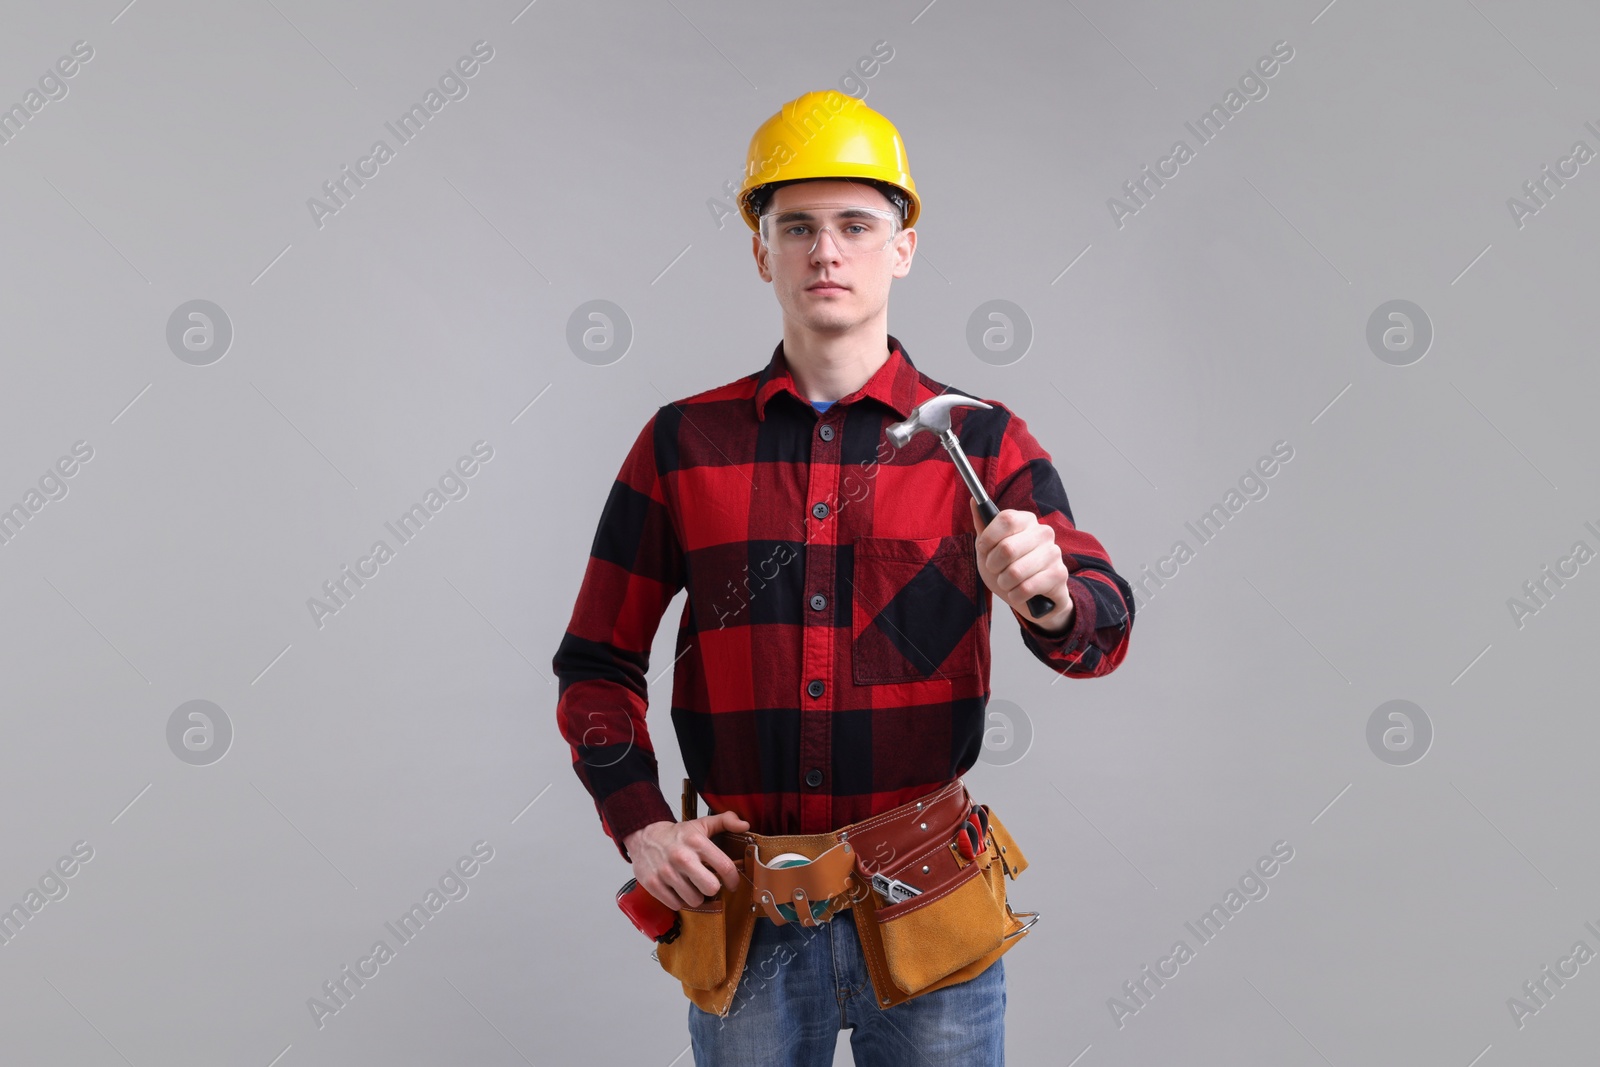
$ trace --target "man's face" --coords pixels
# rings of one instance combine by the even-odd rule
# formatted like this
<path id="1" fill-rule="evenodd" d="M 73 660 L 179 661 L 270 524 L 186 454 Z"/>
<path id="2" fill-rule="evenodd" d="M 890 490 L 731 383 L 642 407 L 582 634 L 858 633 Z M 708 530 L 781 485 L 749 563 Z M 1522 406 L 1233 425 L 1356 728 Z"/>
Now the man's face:
<path id="1" fill-rule="evenodd" d="M 899 231 L 886 249 L 846 256 L 832 229 L 819 235 L 814 249 L 808 254 L 773 255 L 762 245 L 759 233 L 752 235 L 754 256 L 761 277 L 772 284 L 786 321 L 793 321 L 819 333 L 844 333 L 880 314 L 886 306 L 892 278 L 904 277 L 909 271 L 916 240 L 915 229 Z M 822 223 L 843 207 L 868 207 L 896 212 L 894 206 L 880 191 L 866 184 L 841 180 L 818 180 L 795 183 L 778 188 L 765 206 L 765 213 L 813 208 Z"/>

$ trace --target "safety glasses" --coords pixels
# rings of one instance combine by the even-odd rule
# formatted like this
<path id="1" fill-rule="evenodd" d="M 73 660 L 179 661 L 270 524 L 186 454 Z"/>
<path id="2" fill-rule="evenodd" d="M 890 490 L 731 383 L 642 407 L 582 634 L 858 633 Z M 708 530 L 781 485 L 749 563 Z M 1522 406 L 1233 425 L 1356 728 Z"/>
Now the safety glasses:
<path id="1" fill-rule="evenodd" d="M 786 208 L 763 215 L 759 219 L 761 243 L 771 254 L 785 256 L 808 256 L 815 250 L 824 231 L 829 232 L 840 255 L 855 256 L 879 253 L 887 248 L 900 228 L 898 212 L 861 206 L 828 207 L 828 206 Z"/>

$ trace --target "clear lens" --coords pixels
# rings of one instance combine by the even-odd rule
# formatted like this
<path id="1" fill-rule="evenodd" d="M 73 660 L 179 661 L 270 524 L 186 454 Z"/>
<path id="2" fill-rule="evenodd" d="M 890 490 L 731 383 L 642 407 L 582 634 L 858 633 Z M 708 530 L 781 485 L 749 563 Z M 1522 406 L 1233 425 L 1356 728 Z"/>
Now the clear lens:
<path id="1" fill-rule="evenodd" d="M 763 244 L 774 255 L 809 255 L 816 248 L 822 232 L 826 230 L 841 255 L 850 256 L 878 253 L 887 248 L 898 229 L 898 214 L 882 208 L 852 207 L 795 207 L 769 213 L 760 218 L 760 231 Z"/>

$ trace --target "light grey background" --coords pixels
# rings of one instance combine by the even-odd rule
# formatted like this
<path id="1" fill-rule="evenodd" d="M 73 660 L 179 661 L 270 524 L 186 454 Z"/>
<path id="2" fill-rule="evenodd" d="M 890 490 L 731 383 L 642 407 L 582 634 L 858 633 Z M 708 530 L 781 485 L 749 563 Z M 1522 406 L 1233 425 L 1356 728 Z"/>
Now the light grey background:
<path id="1" fill-rule="evenodd" d="M 655 407 L 760 369 L 781 335 L 776 303 L 753 269 L 745 226 L 712 211 L 758 123 L 799 92 L 832 87 L 881 40 L 894 56 L 857 88 L 901 130 L 925 209 L 914 270 L 894 287 L 889 328 L 933 377 L 1010 403 L 1054 457 L 1077 517 L 1135 582 L 1279 440 L 1294 458 L 1139 611 L 1127 660 L 1107 679 L 1058 681 L 1005 622 L 995 628 L 993 691 L 1032 726 L 1032 748 L 978 764 L 967 784 L 1002 815 L 1032 860 L 1011 898 L 1044 919 L 1006 959 L 1013 1064 L 1543 1064 L 1593 1058 L 1600 963 L 1589 963 L 1519 1029 L 1506 1002 L 1600 925 L 1593 665 L 1600 566 L 1587 565 L 1519 628 L 1507 601 L 1599 526 L 1592 353 L 1599 163 L 1588 164 L 1520 227 L 1506 202 L 1600 125 L 1600 13 L 1578 2 L 1040 3 L 373 3 L 9 3 L 0 37 L 0 104 L 16 102 L 80 39 L 95 54 L 0 152 L 5 388 L 0 391 L 0 503 L 9 508 L 80 439 L 94 454 L 0 553 L 4 635 L 0 904 L 16 903 L 79 840 L 94 854 L 0 953 L 6 1064 L 688 1064 L 685 998 L 611 899 L 627 876 L 556 731 L 550 659 L 568 620 L 599 511 L 629 442 Z M 480 39 L 495 50 L 467 87 L 320 229 L 306 204 Z M 455 900 L 319 1030 L 306 1005 L 479 840 L 495 850 Z M 479 440 L 494 448 L 467 488 L 320 629 L 306 605 Z M 1279 840 L 1295 849 L 1268 888 L 1119 1028 L 1108 1005 Z M 1119 228 L 1106 205 L 1281 40 L 1295 53 L 1217 137 Z M 1395 698 L 1423 708 L 1434 734 L 1425 759 L 1394 767 L 1367 745 L 1368 718 Z M 219 705 L 234 730 L 224 759 L 194 767 L 167 746 L 168 718 L 191 699 Z M 968 317 L 996 298 L 1016 303 L 1034 331 L 1026 357 L 998 367 L 967 348 Z M 625 357 L 600 367 L 568 349 L 568 316 L 596 298 L 622 307 L 634 333 Z M 1413 301 L 1435 333 L 1421 360 L 1392 366 L 1367 345 L 1368 318 L 1388 300 Z M 223 358 L 195 367 L 167 345 L 168 317 L 196 298 L 218 304 L 234 330 Z M 650 717 L 669 800 L 682 774 L 660 674 Z M 677 603 L 659 630 L 652 675 L 670 664 Z"/>

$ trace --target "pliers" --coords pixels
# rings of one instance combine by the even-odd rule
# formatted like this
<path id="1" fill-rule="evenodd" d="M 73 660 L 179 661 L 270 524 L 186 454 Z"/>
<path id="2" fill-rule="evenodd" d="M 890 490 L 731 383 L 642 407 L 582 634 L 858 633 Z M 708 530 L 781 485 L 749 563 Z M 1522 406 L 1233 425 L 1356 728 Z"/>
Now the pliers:
<path id="1" fill-rule="evenodd" d="M 957 849 L 963 858 L 970 861 L 987 850 L 988 834 L 988 815 L 984 806 L 974 804 L 965 820 L 960 826 L 956 840 Z"/>

